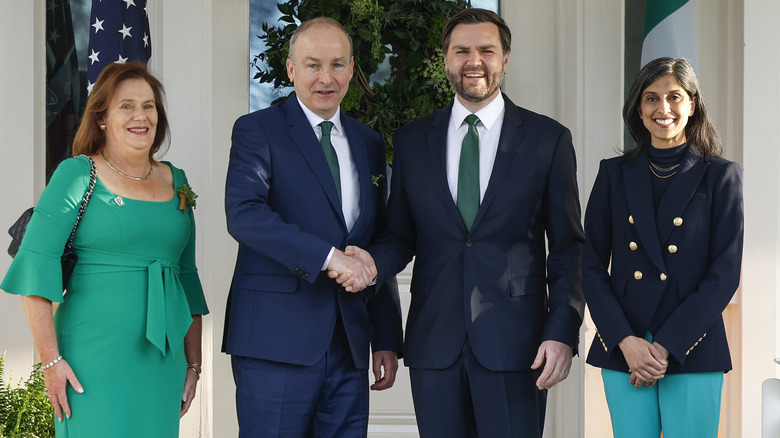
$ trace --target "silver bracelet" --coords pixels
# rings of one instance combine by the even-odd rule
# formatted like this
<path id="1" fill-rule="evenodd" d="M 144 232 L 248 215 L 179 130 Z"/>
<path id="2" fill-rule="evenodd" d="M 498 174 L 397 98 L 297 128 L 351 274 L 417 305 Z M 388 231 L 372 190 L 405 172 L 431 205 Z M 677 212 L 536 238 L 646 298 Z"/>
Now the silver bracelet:
<path id="1" fill-rule="evenodd" d="M 41 370 L 46 370 L 50 368 L 56 364 L 63 359 L 62 355 L 60 355 L 57 357 L 49 363 L 41 367 Z"/>

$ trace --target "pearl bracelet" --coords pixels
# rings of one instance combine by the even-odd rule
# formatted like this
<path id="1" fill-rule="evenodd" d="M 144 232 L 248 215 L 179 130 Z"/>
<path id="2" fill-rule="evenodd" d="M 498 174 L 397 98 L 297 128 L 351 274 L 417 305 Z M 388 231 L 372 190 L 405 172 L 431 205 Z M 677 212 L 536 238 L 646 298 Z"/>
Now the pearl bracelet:
<path id="1" fill-rule="evenodd" d="M 187 364 L 187 368 L 190 369 L 191 369 L 199 376 L 201 373 L 201 365 L 193 362 L 192 363 L 188 362 Z"/>
<path id="2" fill-rule="evenodd" d="M 49 363 L 41 367 L 41 370 L 46 370 L 50 368 L 56 364 L 63 359 L 62 355 L 60 355 L 57 357 Z"/>

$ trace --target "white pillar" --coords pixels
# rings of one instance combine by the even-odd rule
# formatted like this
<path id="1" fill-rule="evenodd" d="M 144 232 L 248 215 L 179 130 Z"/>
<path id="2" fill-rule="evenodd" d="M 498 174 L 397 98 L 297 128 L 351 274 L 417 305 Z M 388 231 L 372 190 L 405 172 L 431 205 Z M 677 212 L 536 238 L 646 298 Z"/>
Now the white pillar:
<path id="1" fill-rule="evenodd" d="M 572 132 L 578 163 L 578 179 L 583 212 L 601 159 L 613 156 L 622 143 L 622 122 L 621 118 L 623 79 L 623 3 L 606 0 L 559 0 L 548 2 L 522 0 L 502 2 L 502 15 L 512 31 L 513 41 L 509 67 L 503 89 L 516 104 L 554 118 L 569 128 Z M 579 349 L 580 355 L 576 357 L 569 378 L 549 393 L 545 437 L 556 437 L 611 436 L 599 371 L 584 364 L 594 327 L 583 325 Z"/>
<path id="2" fill-rule="evenodd" d="M 780 111 L 780 49 L 777 43 L 780 39 L 780 3 L 773 0 L 744 0 L 744 152 L 745 247 L 743 267 L 743 292 L 741 297 L 743 309 L 742 402 L 742 437 L 760 437 L 761 385 L 764 379 L 778 376 L 778 367 L 773 361 L 780 350 L 779 322 L 780 306 L 779 256 L 780 246 L 780 180 L 777 175 L 780 164 L 780 144 L 776 134 Z"/>
<path id="3" fill-rule="evenodd" d="M 211 78 L 213 85 L 211 92 L 212 115 L 211 119 L 212 125 L 210 158 L 211 162 L 211 198 L 215 204 L 209 209 L 211 217 L 211 246 L 205 262 L 214 267 L 210 276 L 209 286 L 212 290 L 211 301 L 213 328 L 211 335 L 212 340 L 214 373 L 213 410 L 214 437 L 239 435 L 235 407 L 234 385 L 229 357 L 221 352 L 221 348 L 226 299 L 232 276 L 237 245 L 233 238 L 228 235 L 224 210 L 224 187 L 229 156 L 230 140 L 233 124 L 238 117 L 249 111 L 249 37 L 249 2 L 245 0 L 214 0 L 211 19 L 213 28 Z"/>
<path id="4" fill-rule="evenodd" d="M 191 185 L 198 195 L 198 205 L 195 211 L 197 234 L 197 263 L 211 315 L 204 317 L 203 348 L 203 373 L 200 384 L 198 401 L 182 421 L 181 437 L 237 436 L 238 432 L 235 410 L 235 391 L 229 357 L 220 351 L 226 299 L 232 276 L 237 245 L 227 232 L 224 210 L 224 188 L 233 122 L 248 111 L 249 57 L 249 0 L 154 0 L 150 21 L 153 43 L 152 70 L 164 83 L 167 94 L 167 108 L 172 138 L 170 150 L 165 158 L 186 171 Z"/>
<path id="5" fill-rule="evenodd" d="M 4 138 L 0 143 L 0 246 L 0 280 L 5 274 L 12 260 L 4 253 L 11 240 L 6 231 L 24 210 L 34 205 L 44 184 L 45 176 L 45 78 L 46 74 L 45 55 L 45 2 L 41 0 L 28 1 L 0 0 L 0 58 L 4 64 L 0 70 L 0 128 Z M 12 372 L 15 385 L 30 375 L 32 364 L 38 361 L 34 351 L 32 336 L 25 319 L 19 298 L 0 291 L 0 355 L 6 350 L 6 380 Z"/>

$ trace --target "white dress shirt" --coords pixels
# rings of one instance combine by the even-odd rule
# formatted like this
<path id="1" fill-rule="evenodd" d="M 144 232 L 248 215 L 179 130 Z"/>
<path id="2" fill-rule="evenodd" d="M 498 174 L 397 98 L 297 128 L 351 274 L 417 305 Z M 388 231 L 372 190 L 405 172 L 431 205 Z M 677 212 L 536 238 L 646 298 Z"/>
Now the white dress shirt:
<path id="1" fill-rule="evenodd" d="M 480 203 L 484 197 L 489 182 L 496 156 L 505 112 L 505 104 L 503 96 L 499 93 L 491 102 L 475 113 L 480 120 L 477 126 L 479 137 L 479 163 Z M 462 105 L 456 97 L 454 101 L 447 132 L 446 167 L 448 183 L 453 199 L 457 205 L 458 180 L 460 156 L 463 140 L 468 130 L 468 125 L 465 121 L 466 117 L 472 113 Z"/>
<path id="2" fill-rule="evenodd" d="M 334 124 L 331 134 L 331 143 L 335 150 L 338 160 L 340 173 L 342 210 L 348 231 L 352 229 L 360 213 L 360 190 L 358 182 L 358 172 L 352 156 L 347 137 L 340 119 L 340 106 L 334 115 L 329 121 Z M 296 95 L 299 104 L 307 118 L 319 141 L 322 137 L 322 130 L 319 124 L 325 120 L 306 107 Z M 322 270 L 326 269 L 335 248 L 332 248 L 325 261 Z"/>

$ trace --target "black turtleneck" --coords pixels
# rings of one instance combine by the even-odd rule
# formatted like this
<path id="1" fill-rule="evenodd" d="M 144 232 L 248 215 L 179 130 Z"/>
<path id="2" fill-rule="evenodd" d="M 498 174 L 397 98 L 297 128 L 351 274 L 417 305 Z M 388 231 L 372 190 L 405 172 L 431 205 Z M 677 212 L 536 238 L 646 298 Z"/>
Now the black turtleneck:
<path id="1" fill-rule="evenodd" d="M 654 164 L 660 168 L 665 169 L 674 169 L 665 171 L 653 168 L 648 168 L 651 174 L 653 197 L 655 211 L 657 212 L 659 204 L 673 177 L 679 169 L 679 167 L 673 167 L 679 165 L 687 151 L 688 145 L 685 143 L 682 145 L 670 148 L 662 149 L 650 146 L 648 151 L 650 160 L 652 164 L 648 163 L 649 167 Z"/>

